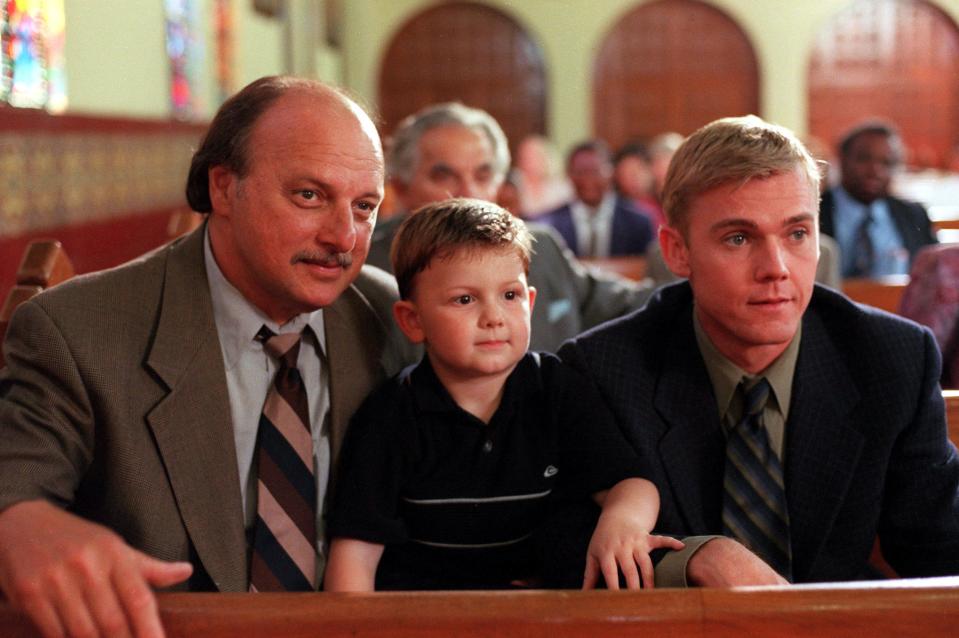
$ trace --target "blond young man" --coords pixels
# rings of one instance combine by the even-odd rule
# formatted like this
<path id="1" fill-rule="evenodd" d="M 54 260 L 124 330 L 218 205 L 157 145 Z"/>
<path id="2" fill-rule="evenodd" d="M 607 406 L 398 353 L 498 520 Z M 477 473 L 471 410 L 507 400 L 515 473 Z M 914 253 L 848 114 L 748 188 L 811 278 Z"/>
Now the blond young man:
<path id="1" fill-rule="evenodd" d="M 530 313 L 537 292 L 527 284 L 531 240 L 523 222 L 493 203 L 459 198 L 424 207 L 402 223 L 391 254 L 402 298 L 394 307 L 394 317 L 411 342 L 425 344 L 426 357 L 375 393 L 354 418 L 344 450 L 341 474 L 329 524 L 333 540 L 326 590 L 503 588 L 541 576 L 537 531 L 559 492 L 590 494 L 603 509 L 585 559 L 584 587 L 593 587 L 601 571 L 610 588 L 618 588 L 617 566 L 623 571 L 627 587 L 652 586 L 651 548 L 681 546 L 674 539 L 649 535 L 657 515 L 658 498 L 652 485 L 631 472 L 638 464 L 597 398 L 582 389 L 590 386 L 552 355 L 529 353 Z"/>
<path id="2" fill-rule="evenodd" d="M 930 332 L 910 322 L 852 302 L 834 291 L 814 285 L 818 248 L 819 167 L 792 132 L 751 116 L 718 120 L 697 131 L 679 148 L 667 175 L 663 202 L 669 224 L 660 231 L 662 254 L 673 272 L 689 281 L 663 288 L 643 310 L 595 329 L 563 347 L 559 356 L 592 378 L 642 462 L 638 471 L 658 486 L 662 501 L 657 530 L 687 538 L 686 549 L 663 558 L 656 570 L 657 584 L 739 585 L 848 580 L 870 577 L 869 557 L 877 533 L 886 558 L 904 577 L 959 573 L 959 459 L 946 434 L 939 379 L 940 357 Z M 775 500 L 777 527 L 757 537 L 755 523 L 743 519 L 764 510 L 747 499 L 737 471 L 761 468 L 779 488 L 763 487 L 761 495 Z M 762 464 L 733 462 L 733 444 L 747 432 L 764 441 L 756 456 Z M 769 387 L 764 399 L 747 410 L 747 399 L 758 385 Z"/>

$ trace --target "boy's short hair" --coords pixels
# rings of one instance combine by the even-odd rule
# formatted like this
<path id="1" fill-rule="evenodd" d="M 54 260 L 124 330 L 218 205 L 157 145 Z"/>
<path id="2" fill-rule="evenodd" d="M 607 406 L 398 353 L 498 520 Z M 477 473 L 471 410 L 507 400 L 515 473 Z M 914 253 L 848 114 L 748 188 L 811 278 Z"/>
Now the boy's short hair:
<path id="1" fill-rule="evenodd" d="M 810 154 L 796 135 L 786 128 L 766 122 L 758 117 L 751 115 L 719 119 L 699 129 L 683 142 L 672 159 L 665 181 L 663 195 L 663 209 L 670 225 L 684 233 L 688 227 L 687 213 L 690 204 L 695 197 L 713 188 L 732 182 L 744 183 L 753 178 L 765 178 L 798 170 L 807 180 L 813 192 L 818 193 L 822 173 L 820 165 Z"/>
<path id="2" fill-rule="evenodd" d="M 464 198 L 457 198 L 425 205 L 407 217 L 400 226 L 391 247 L 391 260 L 402 300 L 412 296 L 415 276 L 427 268 L 434 259 L 447 257 L 458 248 L 513 248 L 523 263 L 524 272 L 528 274 L 532 245 L 532 238 L 524 222 L 496 204 L 483 200 Z"/>

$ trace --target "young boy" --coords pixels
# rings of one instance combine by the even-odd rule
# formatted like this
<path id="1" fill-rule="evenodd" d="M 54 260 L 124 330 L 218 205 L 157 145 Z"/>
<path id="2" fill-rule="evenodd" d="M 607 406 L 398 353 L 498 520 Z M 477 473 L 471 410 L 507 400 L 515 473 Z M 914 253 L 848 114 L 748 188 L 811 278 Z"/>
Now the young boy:
<path id="1" fill-rule="evenodd" d="M 675 539 L 650 535 L 658 513 L 658 494 L 651 482 L 633 477 L 635 457 L 589 382 L 551 355 L 528 353 L 530 314 L 536 291 L 526 283 L 532 241 L 522 221 L 493 203 L 459 198 L 427 206 L 405 220 L 393 244 L 391 255 L 402 299 L 394 307 L 394 317 L 409 340 L 425 345 L 426 357 L 375 392 L 358 411 L 346 436 L 328 529 L 332 543 L 324 587 L 329 591 L 388 589 L 464 589 L 501 588 L 528 582 L 540 572 L 534 533 L 548 511 L 555 490 L 570 494 L 592 494 L 603 509 L 589 548 L 584 587 L 594 586 L 601 571 L 610 588 L 618 589 L 617 564 L 630 588 L 653 585 L 649 551 L 655 547 L 681 548 Z"/>

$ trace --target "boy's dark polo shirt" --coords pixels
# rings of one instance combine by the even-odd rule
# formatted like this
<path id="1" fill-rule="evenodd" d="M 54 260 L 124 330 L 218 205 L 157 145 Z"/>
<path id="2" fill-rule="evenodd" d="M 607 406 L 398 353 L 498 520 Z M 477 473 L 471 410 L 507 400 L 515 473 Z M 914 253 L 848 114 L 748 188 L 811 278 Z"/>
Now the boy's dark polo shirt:
<path id="1" fill-rule="evenodd" d="M 608 488 L 635 473 L 637 461 L 589 382 L 553 356 L 526 354 L 506 380 L 501 404 L 488 425 L 457 406 L 438 379 L 426 357 L 372 394 L 354 418 L 344 445 L 338 482 L 328 528 L 331 537 L 347 537 L 387 545 L 377 573 L 377 589 L 508 587 L 511 581 L 538 573 L 536 532 L 558 492 L 580 496 Z"/>

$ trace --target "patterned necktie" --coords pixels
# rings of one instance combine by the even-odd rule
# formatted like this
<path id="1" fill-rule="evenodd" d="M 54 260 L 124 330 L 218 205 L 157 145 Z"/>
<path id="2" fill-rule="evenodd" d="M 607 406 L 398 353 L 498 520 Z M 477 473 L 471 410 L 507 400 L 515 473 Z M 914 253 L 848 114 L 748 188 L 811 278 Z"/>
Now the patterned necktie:
<path id="1" fill-rule="evenodd" d="M 771 449 L 765 427 L 762 422 L 762 412 L 769 396 L 770 388 L 768 381 L 764 378 L 745 393 L 743 418 L 728 435 L 724 487 L 725 493 L 723 515 L 724 534 L 735 538 L 764 560 L 786 579 L 791 581 L 791 555 L 788 514 L 786 504 L 782 466 L 778 457 Z"/>
<path id="2" fill-rule="evenodd" d="M 875 259 L 875 248 L 870 234 L 870 230 L 873 223 L 873 219 L 871 208 L 867 206 L 865 209 L 865 215 L 860 225 L 857 230 L 854 249 L 854 270 L 853 275 L 859 277 L 872 277 Z"/>
<path id="3" fill-rule="evenodd" d="M 279 361 L 279 367 L 267 396 L 259 424 L 255 457 L 258 476 L 257 489 L 257 515 L 255 519 L 250 578 L 250 591 L 316 591 L 316 488 L 313 469 L 313 451 L 306 391 L 296 365 L 302 336 L 298 333 L 275 335 L 265 327 L 256 335 L 268 353 Z"/>

